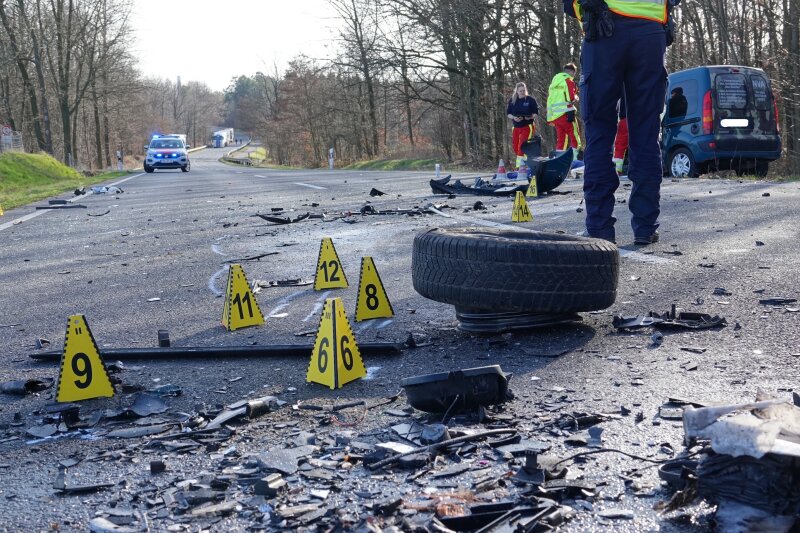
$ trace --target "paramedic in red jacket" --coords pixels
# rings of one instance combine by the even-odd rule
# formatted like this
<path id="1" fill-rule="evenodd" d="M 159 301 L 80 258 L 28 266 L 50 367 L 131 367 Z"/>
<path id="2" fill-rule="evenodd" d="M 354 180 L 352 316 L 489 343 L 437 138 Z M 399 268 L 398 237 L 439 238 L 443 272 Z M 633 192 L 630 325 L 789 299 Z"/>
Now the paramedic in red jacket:
<path id="1" fill-rule="evenodd" d="M 575 152 L 573 156 L 577 156 L 577 151 L 581 146 L 575 107 L 575 103 L 578 99 L 578 91 L 574 78 L 577 69 L 573 63 L 569 63 L 563 66 L 563 71 L 554 76 L 548 90 L 547 113 L 547 122 L 556 127 L 556 150 L 565 150 L 571 146 Z"/>

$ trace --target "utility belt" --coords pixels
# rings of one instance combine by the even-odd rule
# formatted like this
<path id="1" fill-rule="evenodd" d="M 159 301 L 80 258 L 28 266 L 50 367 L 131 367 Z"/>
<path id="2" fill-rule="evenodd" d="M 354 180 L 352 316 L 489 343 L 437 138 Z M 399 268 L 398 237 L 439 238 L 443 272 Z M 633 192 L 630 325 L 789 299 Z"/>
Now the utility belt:
<path id="1" fill-rule="evenodd" d="M 609 37 L 613 36 L 615 24 L 624 24 L 628 21 L 635 20 L 639 23 L 642 19 L 627 17 L 610 11 L 605 0 L 578 0 L 582 14 L 581 18 L 585 41 L 593 41 L 599 38 Z M 673 9 L 679 4 L 681 0 L 667 0 L 666 4 L 667 12 L 667 21 L 662 26 L 665 33 L 667 47 L 674 43 L 675 31 L 674 18 L 672 14 Z M 660 24 L 656 20 L 653 24 Z"/>

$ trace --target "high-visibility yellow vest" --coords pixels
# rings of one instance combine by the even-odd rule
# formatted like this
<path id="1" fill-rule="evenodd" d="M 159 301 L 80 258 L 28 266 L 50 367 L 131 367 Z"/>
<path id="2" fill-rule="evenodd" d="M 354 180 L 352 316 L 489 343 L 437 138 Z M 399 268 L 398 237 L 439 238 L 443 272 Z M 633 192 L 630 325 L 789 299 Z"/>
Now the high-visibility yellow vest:
<path id="1" fill-rule="evenodd" d="M 570 104 L 569 92 L 567 80 L 572 80 L 572 77 L 563 72 L 554 76 L 548 89 L 547 110 L 547 122 L 552 122 L 569 111 L 575 110 Z"/>
<path id="2" fill-rule="evenodd" d="M 634 18 L 640 18 L 655 21 L 665 25 L 667 21 L 667 0 L 606 0 L 609 10 L 619 15 Z M 579 20 L 583 19 L 578 0 L 574 0 L 573 3 L 574 10 Z"/>

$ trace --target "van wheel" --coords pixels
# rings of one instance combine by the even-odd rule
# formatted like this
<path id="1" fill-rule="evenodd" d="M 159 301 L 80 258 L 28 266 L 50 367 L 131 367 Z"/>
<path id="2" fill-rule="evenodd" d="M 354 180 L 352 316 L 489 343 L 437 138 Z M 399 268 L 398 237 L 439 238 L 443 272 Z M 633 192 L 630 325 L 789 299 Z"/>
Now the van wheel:
<path id="1" fill-rule="evenodd" d="M 763 178 L 767 176 L 769 169 L 769 162 L 764 160 L 757 160 L 755 166 L 754 173 L 756 177 Z"/>
<path id="2" fill-rule="evenodd" d="M 692 153 L 686 148 L 677 148 L 670 156 L 668 162 L 669 175 L 674 178 L 683 177 L 697 178 L 699 174 L 697 170 L 697 166 L 694 160 Z"/>

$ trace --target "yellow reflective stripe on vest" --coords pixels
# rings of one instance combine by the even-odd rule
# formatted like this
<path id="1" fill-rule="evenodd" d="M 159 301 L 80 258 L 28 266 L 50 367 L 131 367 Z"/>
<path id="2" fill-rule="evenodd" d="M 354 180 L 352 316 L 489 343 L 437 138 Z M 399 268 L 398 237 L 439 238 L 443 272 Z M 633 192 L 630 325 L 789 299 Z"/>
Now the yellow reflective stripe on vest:
<path id="1" fill-rule="evenodd" d="M 567 102 L 560 102 L 548 106 L 548 115 L 556 113 L 562 114 L 567 112 L 571 109 Z"/>
<path id="2" fill-rule="evenodd" d="M 664 25 L 667 21 L 667 5 L 666 0 L 606 0 L 607 5 L 611 11 L 620 15 L 635 18 L 641 18 L 656 21 Z"/>
<path id="3" fill-rule="evenodd" d="M 634 18 L 640 18 L 655 21 L 665 25 L 667 21 L 667 5 L 666 0 L 606 0 L 609 10 L 619 15 Z M 582 14 L 578 0 L 573 0 L 573 8 L 579 21 L 582 21 Z"/>

